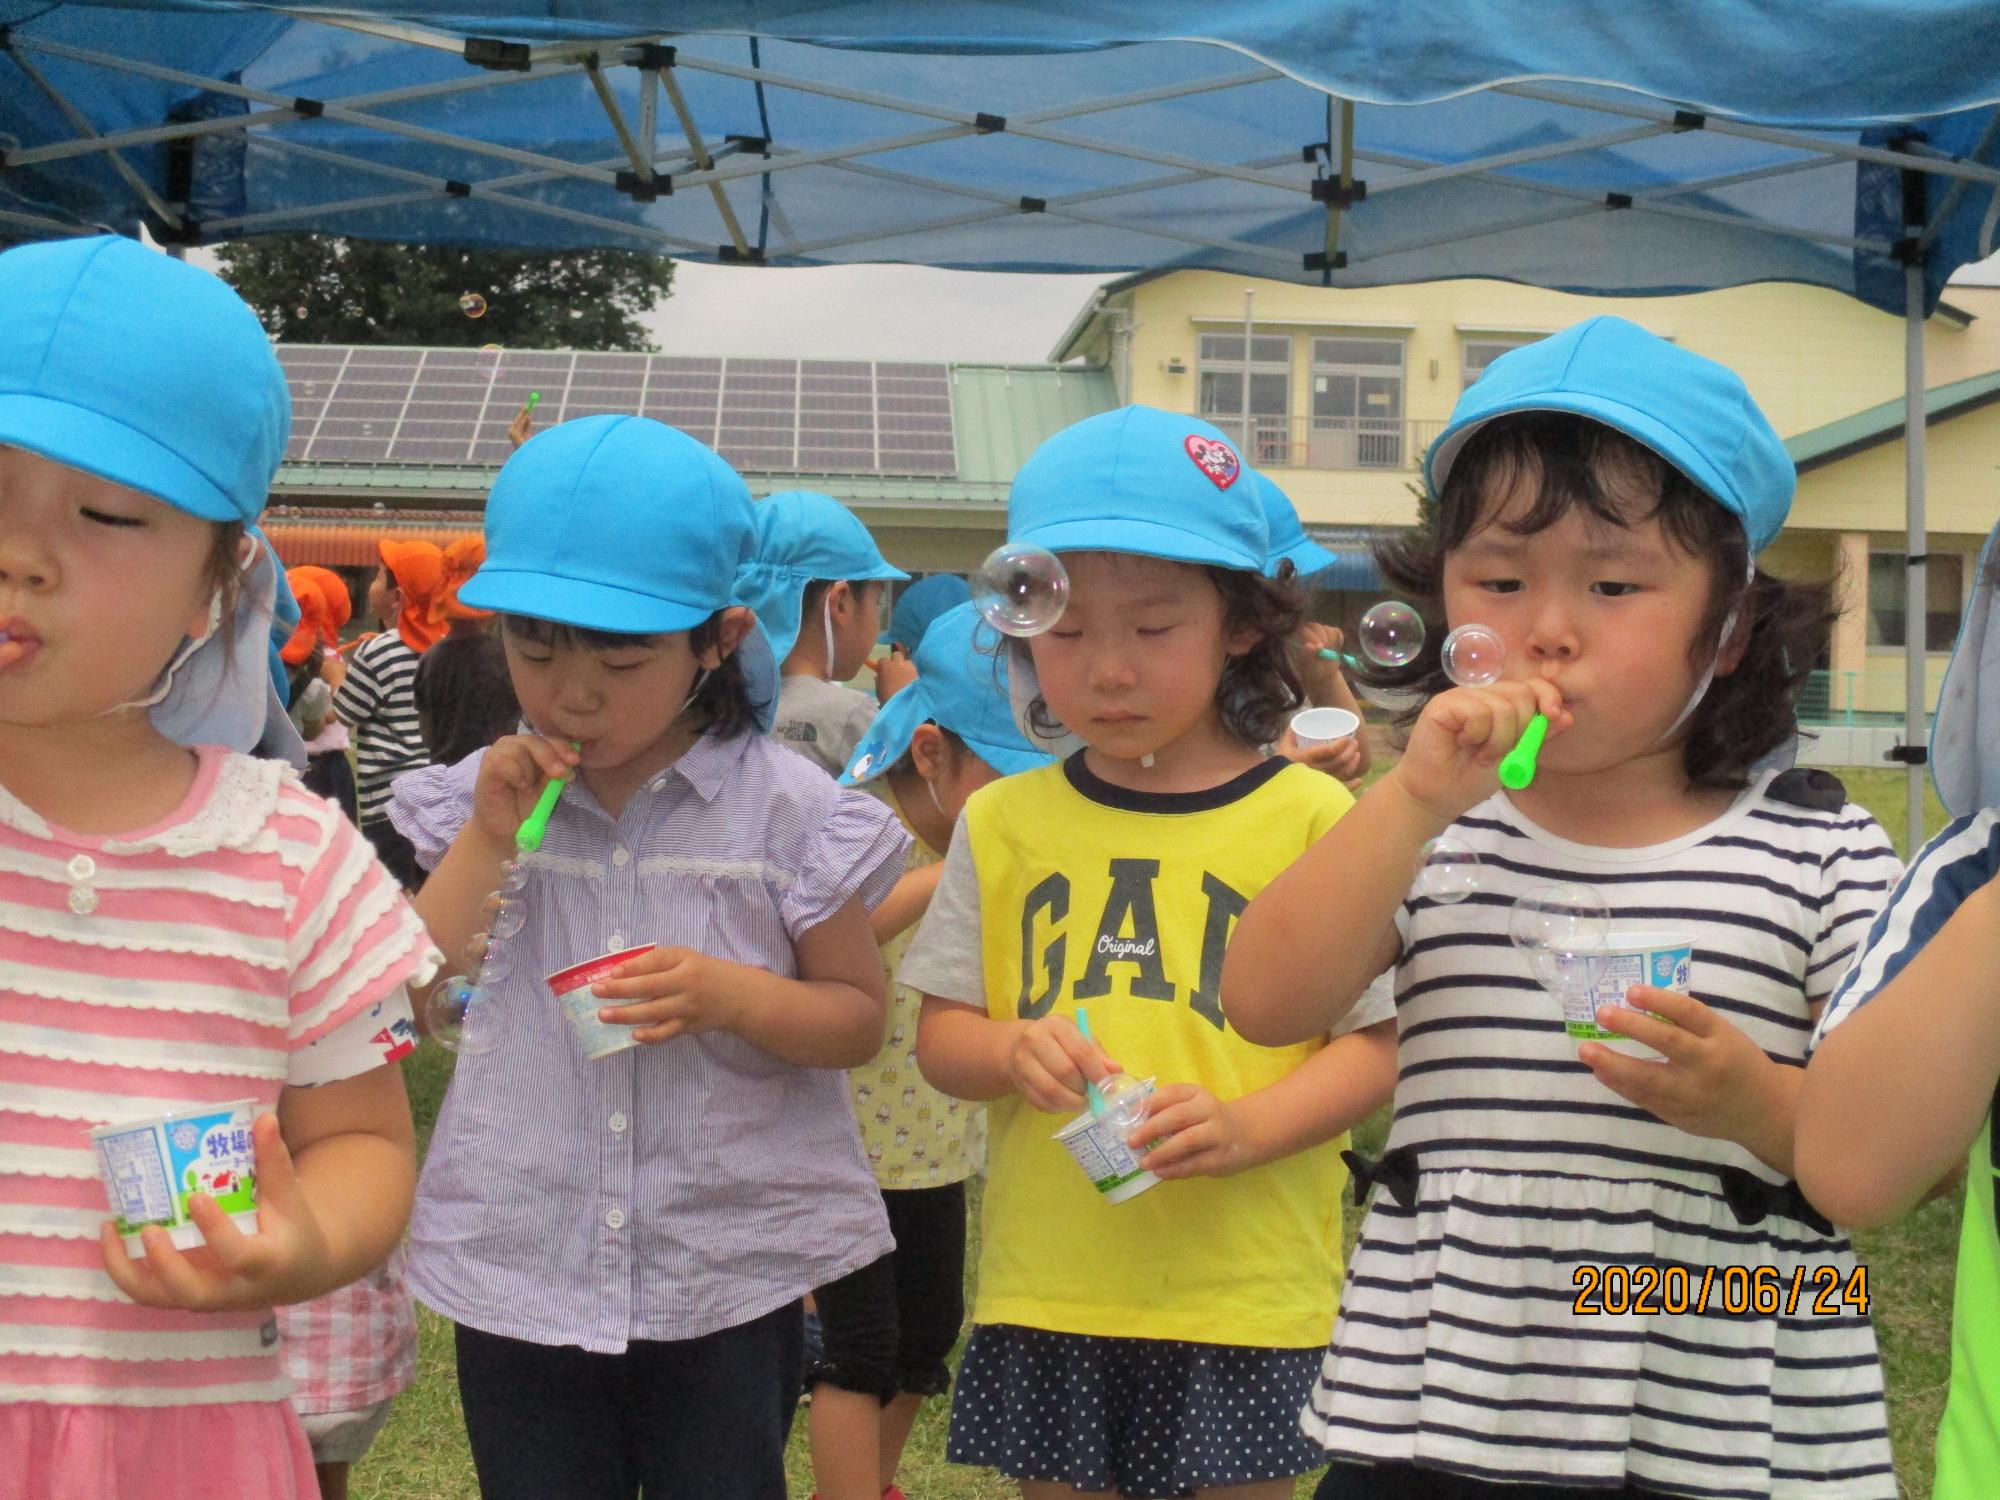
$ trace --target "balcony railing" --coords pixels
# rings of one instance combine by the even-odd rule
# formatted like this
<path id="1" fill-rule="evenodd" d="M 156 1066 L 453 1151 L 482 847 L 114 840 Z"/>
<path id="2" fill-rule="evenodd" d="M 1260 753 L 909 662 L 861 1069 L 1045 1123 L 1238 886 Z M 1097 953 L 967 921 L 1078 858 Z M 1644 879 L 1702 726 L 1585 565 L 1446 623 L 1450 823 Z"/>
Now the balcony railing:
<path id="1" fill-rule="evenodd" d="M 1373 469 L 1413 469 L 1444 424 L 1442 420 L 1399 418 L 1330 418 L 1299 416 L 1207 416 L 1207 420 L 1229 435 L 1257 468 Z"/>

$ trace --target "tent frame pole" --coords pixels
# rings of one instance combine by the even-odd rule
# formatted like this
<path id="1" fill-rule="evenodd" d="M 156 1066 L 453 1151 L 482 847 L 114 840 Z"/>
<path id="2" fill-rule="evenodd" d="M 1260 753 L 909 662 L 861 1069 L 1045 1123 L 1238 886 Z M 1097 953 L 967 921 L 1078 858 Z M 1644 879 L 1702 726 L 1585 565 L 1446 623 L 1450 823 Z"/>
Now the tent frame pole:
<path id="1" fill-rule="evenodd" d="M 1906 543 L 1905 656 L 1906 854 L 1912 858 L 1923 843 L 1927 744 L 1927 674 L 1928 640 L 1926 477 L 1925 276 L 1923 261 L 1913 257 L 1905 267 L 1905 369 L 1904 434 L 1907 520 Z"/>

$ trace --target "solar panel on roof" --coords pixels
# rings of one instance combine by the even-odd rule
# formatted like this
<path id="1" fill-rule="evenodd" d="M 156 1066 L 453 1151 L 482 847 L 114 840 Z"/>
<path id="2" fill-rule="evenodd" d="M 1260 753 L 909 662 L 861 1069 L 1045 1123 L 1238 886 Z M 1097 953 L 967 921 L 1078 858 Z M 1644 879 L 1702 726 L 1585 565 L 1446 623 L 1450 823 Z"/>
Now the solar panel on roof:
<path id="1" fill-rule="evenodd" d="M 430 350 L 347 346 L 280 346 L 277 352 L 292 392 L 294 420 L 287 461 L 340 464 L 466 464 L 495 467 L 508 456 L 507 428 L 531 392 L 539 392 L 538 426 L 595 414 L 641 414 L 686 430 L 747 472 L 951 475 L 957 470 L 948 365 L 928 363 L 459 349 Z"/>

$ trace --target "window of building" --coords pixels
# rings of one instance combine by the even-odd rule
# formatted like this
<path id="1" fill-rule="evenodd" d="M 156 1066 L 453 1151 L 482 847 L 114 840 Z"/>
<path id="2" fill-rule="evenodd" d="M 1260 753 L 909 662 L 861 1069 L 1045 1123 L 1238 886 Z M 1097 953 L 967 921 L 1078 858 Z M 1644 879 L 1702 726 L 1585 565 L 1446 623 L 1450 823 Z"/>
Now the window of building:
<path id="1" fill-rule="evenodd" d="M 1491 362 L 1511 350 L 1539 341 L 1537 337 L 1519 336 L 1518 337 L 1470 338 L 1464 340 L 1462 346 L 1462 388 L 1469 387 L 1477 381 Z"/>
<path id="2" fill-rule="evenodd" d="M 1313 339 L 1310 464 L 1321 468 L 1403 467 L 1406 449 L 1404 413 L 1405 343 L 1398 338 L 1326 337 Z"/>
<path id="3" fill-rule="evenodd" d="M 1906 555 L 1899 553 L 1871 553 L 1869 560 L 1867 626 L 1868 644 L 1872 647 L 1896 647 L 1904 644 L 1908 603 Z M 1926 612 L 1925 649 L 1934 652 L 1950 652 L 1955 640 L 1964 604 L 1965 557 L 1951 553 L 1932 553 L 1926 564 Z"/>
<path id="4" fill-rule="evenodd" d="M 1200 415 L 1228 434 L 1248 461 L 1258 467 L 1291 465 L 1291 338 L 1287 335 L 1252 335 L 1247 372 L 1244 359 L 1245 340 L 1243 334 L 1202 333 L 1198 343 Z"/>

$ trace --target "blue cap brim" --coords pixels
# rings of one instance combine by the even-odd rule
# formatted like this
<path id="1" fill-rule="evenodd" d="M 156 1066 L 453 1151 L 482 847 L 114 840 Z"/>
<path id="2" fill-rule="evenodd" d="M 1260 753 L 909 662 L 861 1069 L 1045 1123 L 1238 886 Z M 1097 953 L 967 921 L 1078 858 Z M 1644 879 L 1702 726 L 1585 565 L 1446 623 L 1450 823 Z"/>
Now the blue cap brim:
<path id="1" fill-rule="evenodd" d="M 1017 744 L 997 744 L 941 717 L 921 677 L 893 696 L 874 719 L 838 780 L 844 786 L 858 786 L 882 776 L 907 754 L 917 728 L 926 722 L 937 722 L 958 736 L 972 752 L 1003 777 L 1048 765 L 1052 757 Z"/>
<path id="2" fill-rule="evenodd" d="M 460 601 L 477 608 L 532 617 L 574 627 L 630 634 L 649 634 L 691 630 L 727 605 L 684 604 L 600 583 L 544 573 L 491 568 L 482 567 L 460 590 Z"/>
<path id="3" fill-rule="evenodd" d="M 1490 420 L 1523 412 L 1556 412 L 1585 417 L 1612 427 L 1656 453 L 1739 519 L 1748 535 L 1753 555 L 1775 540 L 1776 531 L 1761 536 L 1751 531 L 1748 520 L 1730 496 L 1733 488 L 1701 452 L 1682 435 L 1649 414 L 1587 392 L 1543 392 L 1486 411 L 1460 426 L 1448 427 L 1434 442 L 1425 458 L 1425 473 L 1432 495 L 1440 494 L 1450 469 L 1467 442 Z"/>
<path id="4" fill-rule="evenodd" d="M 1306 577 L 1337 565 L 1339 560 L 1334 554 L 1307 536 L 1303 536 L 1273 555 L 1264 571 L 1273 577 L 1282 562 L 1291 560 L 1299 576 Z"/>
<path id="5" fill-rule="evenodd" d="M 1262 573 L 1266 559 L 1262 555 L 1252 556 L 1226 546 L 1209 537 L 1169 525 L 1126 518 L 1072 519 L 1033 528 L 1017 534 L 1010 532 L 1009 541 L 1038 545 L 1052 552 L 1105 551 L 1156 557 L 1160 559 Z"/>
<path id="6" fill-rule="evenodd" d="M 144 493 L 199 519 L 217 522 L 241 521 L 245 517 L 220 487 L 174 453 L 124 423 L 81 407 L 34 394 L 0 394 L 0 443 L 33 452 L 52 461 Z"/>

